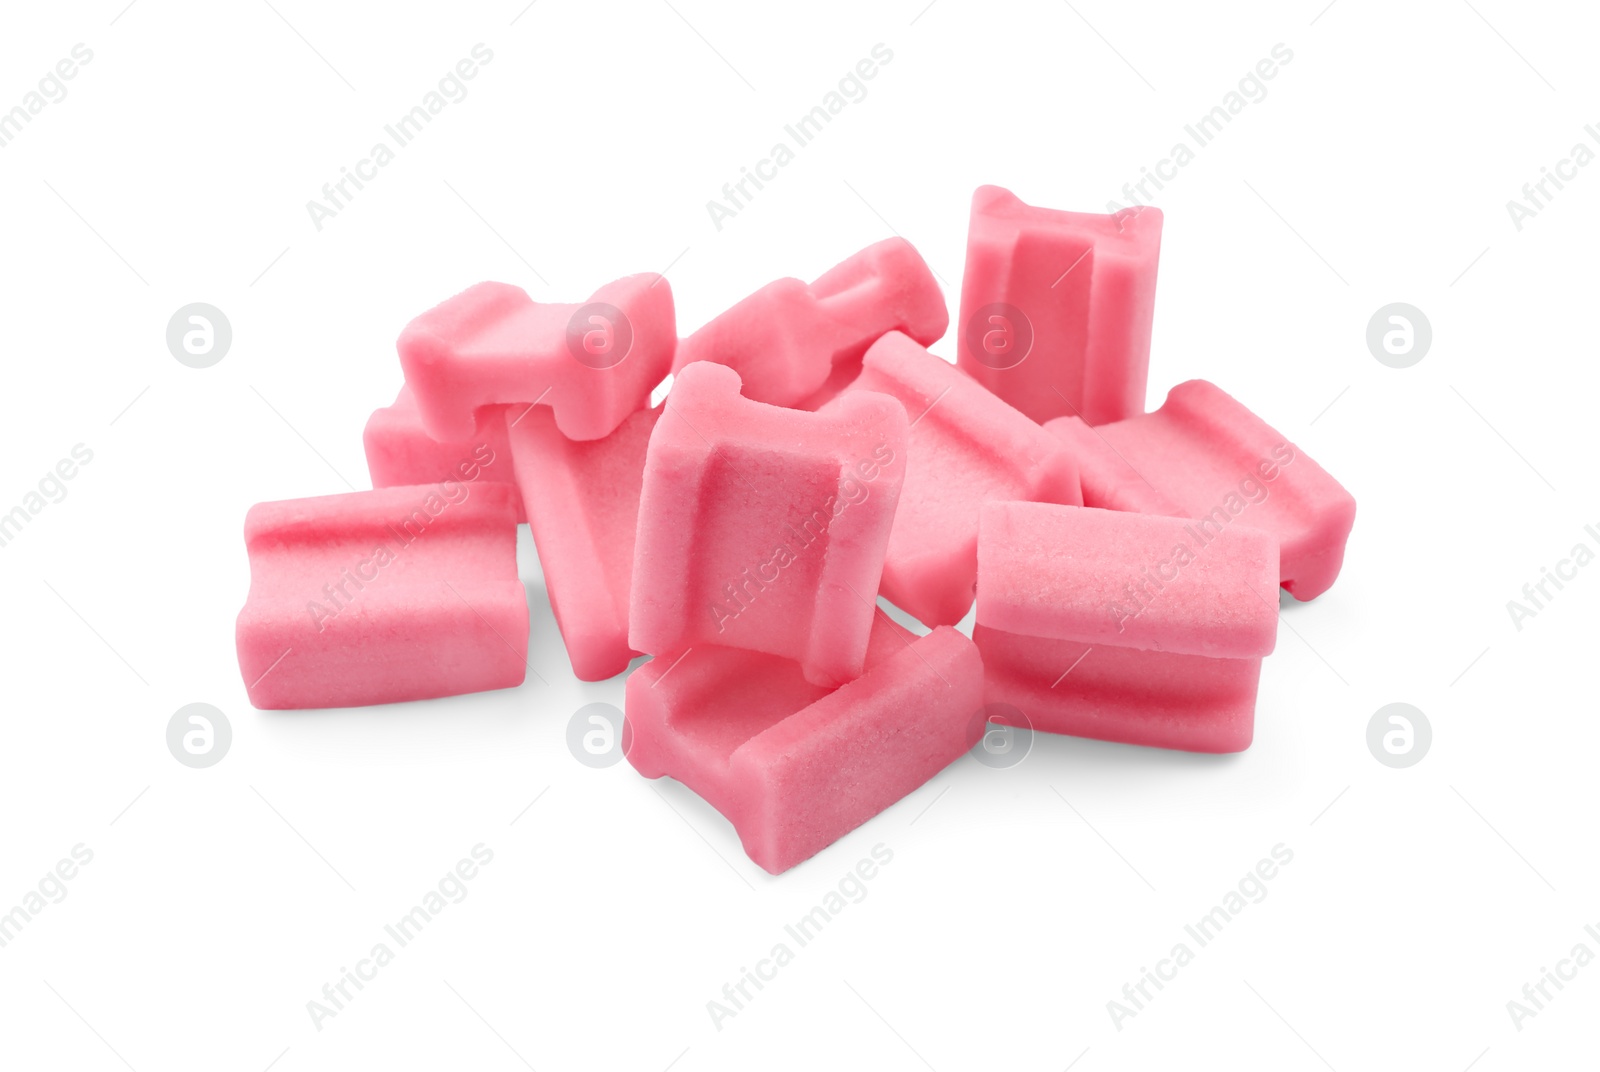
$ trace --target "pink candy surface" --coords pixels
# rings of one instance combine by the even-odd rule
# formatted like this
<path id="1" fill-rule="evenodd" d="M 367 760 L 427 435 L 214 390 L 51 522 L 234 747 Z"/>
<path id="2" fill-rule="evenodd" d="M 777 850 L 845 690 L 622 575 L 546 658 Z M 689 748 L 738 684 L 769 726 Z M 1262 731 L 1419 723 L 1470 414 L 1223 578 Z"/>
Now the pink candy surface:
<path id="1" fill-rule="evenodd" d="M 240 667 L 252 704 L 263 709 L 352 706 L 420 699 L 518 685 L 524 680 L 529 622 L 525 591 L 516 572 L 513 489 L 501 482 L 400 487 L 255 505 L 245 520 L 245 539 L 251 567 L 250 592 L 235 626 Z"/>
<path id="2" fill-rule="evenodd" d="M 519 523 L 526 520 L 522 498 L 514 482 L 503 417 L 498 406 L 481 409 L 473 435 L 458 442 L 442 443 L 430 437 L 423 428 L 410 388 L 403 386 L 392 405 L 374 411 L 369 418 L 362 438 L 373 488 L 429 483 L 447 480 L 473 481 L 482 479 L 502 482 L 513 488 L 513 502 Z"/>
<path id="3" fill-rule="evenodd" d="M 1235 751 L 1249 744 L 1260 661 L 1275 646 L 1277 551 L 1272 535 L 1244 527 L 1209 529 L 1201 522 L 1080 507 L 1025 503 L 992 503 L 984 507 L 980 530 L 976 641 L 985 658 L 988 702 L 1014 705 L 1036 729 L 1198 751 Z"/>
<path id="4" fill-rule="evenodd" d="M 858 390 L 886 393 L 901 401 L 911 422 L 906 472 L 884 565 L 882 591 L 895 604 L 929 625 L 957 623 L 971 606 L 976 575 L 979 510 L 985 501 L 1018 499 L 1079 503 L 1078 475 L 1071 453 L 1046 431 L 954 367 L 898 332 L 891 332 L 868 349 L 861 373 L 847 392 L 823 411 L 841 404 Z"/>
<path id="5" fill-rule="evenodd" d="M 605 439 L 574 442 L 561 434 L 547 408 L 534 406 L 520 414 L 512 407 L 505 416 L 517 480 L 527 500 L 535 504 L 528 516 L 551 604 L 576 677 L 586 681 L 603 680 L 624 671 L 635 652 L 628 646 L 628 613 L 635 542 L 646 449 L 660 409 L 636 411 Z"/>
<path id="6" fill-rule="evenodd" d="M 722 365 L 698 361 L 680 372 L 648 445 L 633 574 L 629 643 L 637 651 L 671 656 L 697 644 L 720 644 L 797 659 L 809 681 L 832 686 L 850 680 L 861 671 L 887 544 L 904 472 L 907 420 L 902 406 L 891 397 L 859 391 L 825 414 L 778 408 L 741 397 L 737 373 Z"/>
<path id="7" fill-rule="evenodd" d="M 1093 429 L 1105 450 L 1081 453 L 1086 505 L 1160 512 L 1271 532 L 1280 544 L 1282 587 L 1299 600 L 1310 600 L 1330 588 L 1342 565 L 1346 541 L 1354 522 L 1355 502 L 1348 492 L 1312 459 L 1225 392 L 1206 381 L 1196 380 L 1174 386 L 1162 408 L 1149 414 Z M 1052 421 L 1048 427 L 1066 442 L 1082 442 L 1085 429 Z"/>
<path id="8" fill-rule="evenodd" d="M 425 431 L 441 441 L 454 442 L 473 436 L 478 409 L 496 404 L 543 404 L 553 409 L 557 425 L 568 438 L 584 440 L 605 437 L 631 413 L 644 407 L 651 391 L 669 371 L 676 342 L 675 312 L 669 283 L 659 275 L 647 273 L 626 277 L 600 288 L 585 304 L 536 304 L 519 287 L 493 282 L 479 283 L 413 320 L 403 331 L 396 346 Z"/>
<path id="9" fill-rule="evenodd" d="M 935 341 L 945 332 L 949 317 L 935 278 L 914 248 L 903 239 L 893 237 L 868 247 L 837 265 L 809 285 L 792 278 L 775 281 L 747 297 L 680 342 L 673 364 L 675 372 L 692 362 L 711 361 L 737 369 L 747 398 L 778 405 L 814 407 L 827 399 L 829 382 L 840 388 L 854 374 L 866 349 L 887 331 L 901 331 L 926 344 Z"/>
<path id="10" fill-rule="evenodd" d="M 864 674 L 834 691 L 809 682 L 797 663 L 773 656 L 711 646 L 695 648 L 676 660 L 655 659 L 628 678 L 626 756 L 642 775 L 653 778 L 670 775 L 696 791 L 732 822 L 749 857 L 774 875 L 811 856 L 927 781 L 977 741 L 981 726 L 983 668 L 972 641 L 948 627 L 917 639 L 881 615 L 874 621 Z"/>
<path id="11" fill-rule="evenodd" d="M 957 341 L 958 367 L 1037 422 L 1073 414 L 1094 425 L 1143 413 L 1163 214 L 1157 208 L 1131 208 L 1110 216 L 1029 207 L 1004 188 L 984 185 L 973 194 Z"/>

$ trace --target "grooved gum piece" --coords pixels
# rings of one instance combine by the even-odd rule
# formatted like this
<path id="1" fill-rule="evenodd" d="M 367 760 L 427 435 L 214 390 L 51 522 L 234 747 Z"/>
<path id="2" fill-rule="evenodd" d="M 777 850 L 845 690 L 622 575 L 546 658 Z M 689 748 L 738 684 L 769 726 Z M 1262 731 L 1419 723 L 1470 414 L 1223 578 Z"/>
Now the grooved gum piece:
<path id="1" fill-rule="evenodd" d="M 476 429 L 471 437 L 455 443 L 442 443 L 430 437 L 422 428 L 415 401 L 408 387 L 402 386 L 393 405 L 373 411 L 364 429 L 363 442 L 373 488 L 420 484 L 449 480 L 472 481 L 480 479 L 502 482 L 513 488 L 512 502 L 519 522 L 526 520 L 521 493 L 517 491 L 500 406 L 480 411 Z"/>
<path id="2" fill-rule="evenodd" d="M 1082 505 L 1104 509 L 1182 517 L 1183 512 L 1174 502 L 1132 468 L 1098 432 L 1076 416 L 1056 418 L 1045 423 L 1043 427 L 1062 441 L 1077 460 L 1082 495 Z"/>
<path id="3" fill-rule="evenodd" d="M 884 566 L 882 591 L 892 602 L 929 625 L 952 625 L 960 621 L 972 604 L 976 576 L 979 510 L 989 500 L 1034 500 L 1075 504 L 1081 501 L 1076 466 L 1070 453 L 1044 429 L 955 368 L 897 331 L 878 339 L 865 355 L 862 372 L 849 389 L 821 412 L 862 389 L 890 394 L 902 403 L 911 422 L 906 472 Z"/>
<path id="4" fill-rule="evenodd" d="M 983 185 L 973 195 L 959 322 L 957 366 L 1037 422 L 1073 414 L 1094 425 L 1143 413 L 1163 214 L 1157 208 L 1136 206 L 1107 216 L 1028 206 L 1004 188 Z"/>
<path id="5" fill-rule="evenodd" d="M 1277 547 L 1270 533 L 1234 526 L 1211 535 L 1186 519 L 1034 503 L 990 503 L 984 507 L 980 529 L 976 641 L 986 665 L 986 702 L 1014 706 L 1020 719 L 991 707 L 988 716 L 998 722 L 1025 721 L 1035 729 L 1130 743 L 1205 752 L 1239 751 L 1250 744 L 1261 658 L 1275 646 Z"/>
<path id="6" fill-rule="evenodd" d="M 246 516 L 245 537 L 251 565 L 251 589 L 235 626 L 240 669 L 252 704 L 263 709 L 357 706 L 429 698 L 519 685 L 525 677 L 529 620 L 525 592 L 516 572 L 516 523 L 509 484 L 486 482 L 401 487 L 258 504 Z"/>
<path id="7" fill-rule="evenodd" d="M 635 653 L 628 647 L 628 614 L 636 531 L 646 449 L 661 409 L 637 411 L 605 439 L 577 442 L 562 435 L 547 408 L 533 407 L 520 416 L 513 406 L 504 415 L 516 476 L 526 501 L 537 504 L 528 515 L 552 608 L 576 677 L 588 681 L 603 680 L 623 671 Z"/>
<path id="8" fill-rule="evenodd" d="M 680 342 L 672 366 L 677 372 L 692 362 L 710 361 L 737 369 L 747 398 L 776 405 L 816 407 L 828 398 L 826 389 L 837 367 L 844 373 L 832 381 L 842 387 L 869 346 L 886 331 L 901 330 L 926 345 L 940 338 L 949 322 L 941 291 L 928 267 L 908 241 L 894 237 L 864 248 L 808 285 L 794 277 L 777 280 L 748 296 Z"/>
<path id="9" fill-rule="evenodd" d="M 697 793 L 732 822 L 748 856 L 774 875 L 805 860 L 925 783 L 977 741 L 982 725 L 983 667 L 972 641 L 946 626 L 918 639 L 880 615 L 874 621 L 864 675 L 832 691 L 808 682 L 796 662 L 772 656 L 712 646 L 695 647 L 679 659 L 657 658 L 633 673 L 627 681 L 624 749 L 632 765 L 646 777 L 672 776 Z"/>
<path id="10" fill-rule="evenodd" d="M 660 275 L 646 273 L 625 277 L 600 288 L 585 304 L 535 304 L 521 288 L 498 282 L 479 283 L 411 321 L 396 343 L 407 382 L 415 397 L 423 428 L 440 441 L 459 441 L 473 435 L 476 410 L 493 404 L 540 403 L 550 406 L 561 432 L 572 439 L 598 439 L 610 433 L 631 413 L 646 407 L 650 392 L 668 372 L 677 341 L 671 286 Z"/>
<path id="11" fill-rule="evenodd" d="M 825 414 L 779 408 L 740 397 L 738 373 L 720 364 L 697 362 L 680 371 L 650 440 L 646 457 L 631 593 L 629 644 L 634 650 L 660 655 L 711 643 L 794 658 L 810 681 L 832 687 L 860 675 L 891 527 L 904 473 L 908 419 L 897 400 L 871 392 L 855 392 Z"/>
<path id="12" fill-rule="evenodd" d="M 1320 466 L 1236 400 L 1208 381 L 1194 380 L 1174 386 L 1162 408 L 1147 415 L 1102 426 L 1094 430 L 1138 477 L 1138 485 L 1154 488 L 1174 505 L 1155 511 L 1141 504 L 1132 508 L 1198 519 L 1209 531 L 1236 523 L 1273 534 L 1280 544 L 1280 583 L 1296 600 L 1310 600 L 1330 588 L 1339 573 L 1357 507 L 1352 496 Z M 1128 491 L 1141 500 L 1144 494 L 1100 466 L 1097 477 L 1084 476 L 1085 504 L 1121 508 Z M 1052 421 L 1049 429 L 1072 442 L 1076 431 Z M 1119 486 L 1118 492 L 1099 500 L 1091 487 Z M 1085 474 L 1096 466 L 1084 462 Z"/>

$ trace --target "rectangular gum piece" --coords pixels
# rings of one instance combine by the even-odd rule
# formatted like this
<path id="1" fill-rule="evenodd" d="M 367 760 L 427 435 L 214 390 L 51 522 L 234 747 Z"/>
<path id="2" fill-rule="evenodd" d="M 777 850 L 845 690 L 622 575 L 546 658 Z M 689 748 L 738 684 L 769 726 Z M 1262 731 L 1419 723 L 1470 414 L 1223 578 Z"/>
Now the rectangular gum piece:
<path id="1" fill-rule="evenodd" d="M 518 577 L 515 554 L 516 522 L 509 485 L 486 482 L 409 486 L 258 504 L 246 515 L 245 538 L 251 566 L 251 589 L 235 626 L 240 670 L 253 706 L 263 709 L 326 708 L 398 702 L 515 686 L 524 681 L 529 623 L 526 593 Z"/>
<path id="2" fill-rule="evenodd" d="M 653 659 L 627 679 L 625 750 L 630 762 L 645 777 L 671 776 L 697 793 L 732 822 L 750 859 L 775 875 L 810 857 L 925 783 L 975 743 L 982 730 L 983 667 L 972 641 L 947 626 L 916 639 L 880 614 L 874 622 L 864 675 L 834 691 L 808 682 L 796 663 L 779 657 L 707 645 L 691 650 L 678 659 Z"/>
<path id="3" fill-rule="evenodd" d="M 864 248 L 808 284 L 793 278 L 778 280 L 749 295 L 680 342 L 673 364 L 675 372 L 695 361 L 714 361 L 739 371 L 745 397 L 770 404 L 815 409 L 830 396 L 829 386 L 842 387 L 854 374 L 866 349 L 885 332 L 898 329 L 925 344 L 938 340 L 948 327 L 948 312 L 935 277 L 912 245 L 903 238 L 891 238 Z"/>
<path id="4" fill-rule="evenodd" d="M 563 436 L 546 407 L 531 407 L 519 415 L 514 407 L 506 412 L 510 455 L 525 500 L 536 504 L 528 516 L 552 608 L 576 677 L 586 681 L 603 680 L 622 672 L 636 653 L 628 646 L 628 615 L 636 531 L 647 444 L 662 410 L 642 410 L 630 416 L 610 435 L 600 440 L 576 441 Z"/>
<path id="5" fill-rule="evenodd" d="M 1318 464 L 1235 399 L 1208 381 L 1194 380 L 1174 386 L 1162 408 L 1140 417 L 1101 426 L 1093 430 L 1126 471 L 1116 476 L 1103 456 L 1088 455 L 1082 463 L 1086 505 L 1137 509 L 1196 519 L 1210 531 L 1236 524 L 1272 533 L 1280 543 L 1280 585 L 1298 600 L 1311 600 L 1328 589 L 1338 576 L 1357 507 L 1354 498 Z M 1080 430 L 1052 420 L 1048 429 L 1069 442 L 1081 437 Z M 1151 509 L 1144 489 L 1154 489 L 1170 506 Z M 1126 472 L 1136 475 L 1137 485 L 1127 479 Z M 1117 489 L 1102 497 L 1099 491 Z"/>
<path id="6" fill-rule="evenodd" d="M 944 360 L 932 354 L 903 333 L 891 332 L 877 341 L 866 353 L 861 374 L 841 398 L 859 389 L 890 394 L 904 405 L 910 424 L 907 467 L 884 566 L 881 592 L 897 605 L 928 625 L 955 625 L 971 607 L 976 579 L 979 511 L 989 500 L 1033 500 L 1075 504 L 1080 501 L 1077 470 L 1071 454 L 1054 436 Z"/>
<path id="7" fill-rule="evenodd" d="M 516 489 L 501 407 L 489 407 L 479 412 L 474 435 L 455 443 L 440 443 L 424 431 L 410 388 L 402 387 L 392 405 L 373 411 L 364 429 L 363 442 L 373 488 L 423 484 L 449 480 L 471 482 L 479 479 L 502 482 L 513 488 L 513 503 L 519 522 L 526 520 L 521 494 Z"/>
<path id="8" fill-rule="evenodd" d="M 781 408 L 740 397 L 738 373 L 720 364 L 696 361 L 679 372 L 647 449 L 632 583 L 629 644 L 635 650 L 660 656 L 711 643 L 794 658 L 811 682 L 839 685 L 860 674 L 904 469 L 908 418 L 896 399 L 871 392 L 855 392 L 824 414 Z"/>
<path id="9" fill-rule="evenodd" d="M 1191 751 L 1230 752 L 1249 747 L 1261 661 L 1276 643 L 1277 547 L 1270 533 L 1236 527 L 1209 536 L 1187 519 L 1034 503 L 991 503 L 984 507 L 980 530 L 977 611 L 974 639 L 984 657 L 989 718 L 998 722 L 1022 722 L 1037 730 Z"/>
<path id="10" fill-rule="evenodd" d="M 449 443 L 472 437 L 478 409 L 496 404 L 549 405 L 563 434 L 581 440 L 603 438 L 630 414 L 646 407 L 651 390 L 668 374 L 676 344 L 675 315 L 670 285 L 659 275 L 647 273 L 622 278 L 599 289 L 587 302 L 571 304 L 534 303 L 521 288 L 498 282 L 481 282 L 417 317 L 404 328 L 397 345 L 406 380 L 415 398 L 423 427 L 432 437 Z"/>
<path id="11" fill-rule="evenodd" d="M 1158 208 L 1136 207 L 1105 215 L 1031 207 L 1003 188 L 983 185 L 973 196 L 959 323 L 957 366 L 1038 423 L 1064 415 L 1077 415 L 1094 425 L 1143 413 L 1163 216 Z"/>

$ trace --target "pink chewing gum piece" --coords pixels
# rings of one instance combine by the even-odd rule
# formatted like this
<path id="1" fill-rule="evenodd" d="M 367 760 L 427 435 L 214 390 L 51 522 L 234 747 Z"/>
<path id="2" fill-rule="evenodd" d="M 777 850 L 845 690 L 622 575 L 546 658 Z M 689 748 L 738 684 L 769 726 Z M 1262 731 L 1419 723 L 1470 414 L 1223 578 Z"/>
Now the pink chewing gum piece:
<path id="1" fill-rule="evenodd" d="M 1063 442 L 1077 460 L 1082 496 L 1082 505 L 1104 509 L 1182 517 L 1182 509 L 1130 466 L 1100 434 L 1077 416 L 1055 418 L 1045 423 L 1044 428 Z"/>
<path id="2" fill-rule="evenodd" d="M 497 406 L 480 411 L 477 427 L 471 437 L 456 443 L 442 443 L 431 438 L 423 429 L 414 399 L 408 387 L 402 387 L 393 405 L 373 411 L 365 427 L 363 440 L 372 485 L 377 488 L 455 480 L 470 482 L 481 479 L 502 482 L 513 488 L 512 502 L 519 522 L 526 520 L 521 495 L 516 489 L 503 418 Z"/>
<path id="3" fill-rule="evenodd" d="M 738 373 L 720 364 L 697 362 L 679 372 L 648 445 L 640 504 L 630 609 L 629 645 L 640 653 L 667 654 L 708 643 L 795 658 L 809 681 L 833 687 L 860 675 L 888 540 L 904 473 L 908 418 L 895 399 L 870 392 L 854 392 L 824 415 L 772 406 L 740 397 Z"/>
<path id="4" fill-rule="evenodd" d="M 477 284 L 411 321 L 396 343 L 407 382 L 415 397 L 423 427 L 437 440 L 452 442 L 472 437 L 477 410 L 488 405 L 541 403 L 550 406 L 563 435 L 580 440 L 603 438 L 630 414 L 646 407 L 650 392 L 669 371 L 676 342 L 675 314 L 670 286 L 660 275 L 645 273 L 611 282 L 582 304 L 535 303 L 518 287 L 493 281 Z"/>
<path id="5" fill-rule="evenodd" d="M 886 393 L 901 401 L 911 422 L 906 470 L 883 571 L 882 592 L 897 605 L 929 625 L 952 625 L 960 621 L 972 604 L 977 570 L 978 520 L 982 503 L 992 500 L 1033 500 L 1076 504 L 1081 501 L 1075 462 L 1059 440 L 963 373 L 901 333 L 891 332 L 877 341 L 865 355 L 862 372 L 836 405 L 858 390 Z"/>
<path id="6" fill-rule="evenodd" d="M 1273 650 L 1277 624 L 1277 544 L 1270 533 L 1236 526 L 1210 535 L 1187 519 L 1034 503 L 988 503 L 981 518 L 975 640 L 986 664 L 986 702 L 1014 707 L 1034 729 L 1136 744 L 1204 752 L 1240 751 L 1250 744 L 1261 658 Z M 1007 723 L 1013 719 L 991 706 L 989 719 Z"/>
<path id="7" fill-rule="evenodd" d="M 677 659 L 655 658 L 627 680 L 625 751 L 632 765 L 647 778 L 669 775 L 692 789 L 732 822 L 749 857 L 769 873 L 778 874 L 817 853 L 926 782 L 975 743 L 982 730 L 983 667 L 973 642 L 947 626 L 917 639 L 881 615 L 874 622 L 864 675 L 832 691 L 808 682 L 797 663 L 773 656 L 713 646 L 696 647 Z"/>
<path id="8" fill-rule="evenodd" d="M 1320 466 L 1244 406 L 1210 382 L 1195 379 L 1172 388 L 1164 405 L 1150 414 L 1094 429 L 1139 477 L 1139 484 L 1152 485 L 1177 507 L 1159 511 L 1196 519 L 1210 531 L 1233 523 L 1273 533 L 1280 544 L 1280 585 L 1298 600 L 1310 600 L 1328 589 L 1338 576 L 1357 507 L 1352 496 Z M 1113 505 L 1089 502 L 1087 478 L 1085 482 L 1087 505 Z"/>
<path id="9" fill-rule="evenodd" d="M 1037 422 L 1064 415 L 1080 416 L 1092 426 L 1143 413 L 1163 214 L 1152 207 L 1135 207 L 1110 215 L 1071 212 L 1028 206 L 1004 188 L 983 185 L 973 195 L 958 334 L 958 367 Z"/>
<path id="10" fill-rule="evenodd" d="M 808 285 L 795 278 L 780 279 L 753 293 L 680 342 L 673 363 L 675 373 L 692 362 L 716 362 L 738 370 L 746 398 L 791 407 L 806 401 L 812 410 L 827 399 L 823 392 L 837 366 L 845 371 L 831 382 L 842 388 L 869 346 L 886 331 L 899 330 L 926 344 L 937 340 L 948 327 L 948 314 L 939 288 L 929 268 L 909 242 L 895 237 L 864 248 Z"/>
<path id="11" fill-rule="evenodd" d="M 247 514 L 245 536 L 251 567 L 251 589 L 235 626 L 240 668 L 252 705 L 264 709 L 345 707 L 431 698 L 519 685 L 525 677 L 529 622 L 525 591 L 516 573 L 514 490 L 503 482 L 443 483 L 257 504 Z"/>
<path id="12" fill-rule="evenodd" d="M 576 677 L 586 681 L 603 680 L 622 672 L 636 653 L 628 646 L 628 614 L 635 541 L 646 449 L 661 409 L 636 411 L 605 439 L 575 442 L 562 434 L 547 409 L 535 406 L 519 417 L 515 407 L 506 411 L 510 452 L 525 500 L 536 504 L 528 516 L 552 608 Z"/>

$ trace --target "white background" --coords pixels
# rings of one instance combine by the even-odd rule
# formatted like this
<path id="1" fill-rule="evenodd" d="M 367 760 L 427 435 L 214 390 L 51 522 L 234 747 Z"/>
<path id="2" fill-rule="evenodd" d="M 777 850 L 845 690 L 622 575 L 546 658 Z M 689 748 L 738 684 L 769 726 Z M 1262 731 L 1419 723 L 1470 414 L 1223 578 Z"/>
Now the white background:
<path id="1" fill-rule="evenodd" d="M 94 459 L 0 556 L 5 704 L 0 912 L 82 842 L 95 858 L 0 954 L 0 1066 L 88 1069 L 609 1068 L 1159 1069 L 1508 1069 L 1592 1064 L 1600 966 L 1588 967 L 1519 1032 L 1505 1005 L 1600 923 L 1595 841 L 1595 566 L 1517 631 L 1505 605 L 1600 522 L 1594 483 L 1594 243 L 1600 167 L 1588 167 L 1518 232 L 1505 206 L 1597 123 L 1593 14 L 1577 4 L 1326 1 L 1230 4 L 816 2 L 784 8 L 707 0 L 367 5 L 101 1 L 8 7 L 0 43 L 0 107 L 9 108 L 80 41 L 95 58 L 0 155 L 6 389 L 0 395 L 0 511 L 12 508 L 79 442 Z M 681 786 L 578 764 L 565 746 L 566 722 L 584 701 L 621 702 L 622 680 L 582 686 L 570 676 L 532 555 L 526 555 L 537 679 L 516 690 L 380 709 L 262 714 L 249 708 L 234 660 L 232 624 L 249 584 L 240 525 L 251 502 L 366 487 L 361 424 L 400 384 L 392 341 L 410 316 L 480 278 L 511 280 L 540 300 L 575 301 L 622 273 L 668 269 L 685 332 L 772 277 L 811 277 L 894 228 L 922 250 L 956 308 L 971 190 L 998 182 L 1032 203 L 1100 211 L 1281 41 L 1294 60 L 1167 188 L 1150 404 L 1188 377 L 1211 378 L 1264 416 L 1353 490 L 1360 507 L 1341 581 L 1313 605 L 1285 605 L 1277 652 L 1264 663 L 1255 747 L 1238 757 L 1201 757 L 1054 738 L 1007 771 L 965 760 L 814 859 L 774 879 L 745 859 L 728 824 Z M 319 1032 L 305 1007 L 480 841 L 495 858 L 429 929 Z M 304 208 L 480 41 L 495 58 L 397 160 L 318 233 Z M 704 206 L 882 41 L 894 59 L 747 209 L 717 231 Z M 1295 853 L 1269 890 L 1119 1031 L 1106 1008 L 1279 842 Z M 880 842 L 895 856 L 854 903 L 720 1031 L 705 1008 Z M 1418 305 L 1433 323 L 1432 351 L 1406 371 L 1380 366 L 1363 341 L 1372 312 L 1395 300 Z M 217 767 L 188 770 L 166 751 L 167 720 L 189 702 L 215 703 L 232 720 L 233 748 Z M 183 368 L 165 348 L 167 318 L 195 300 L 224 310 L 235 341 L 215 368 Z M 1367 720 L 1396 700 L 1424 710 L 1435 737 L 1421 764 L 1393 771 L 1367 752 Z"/>

